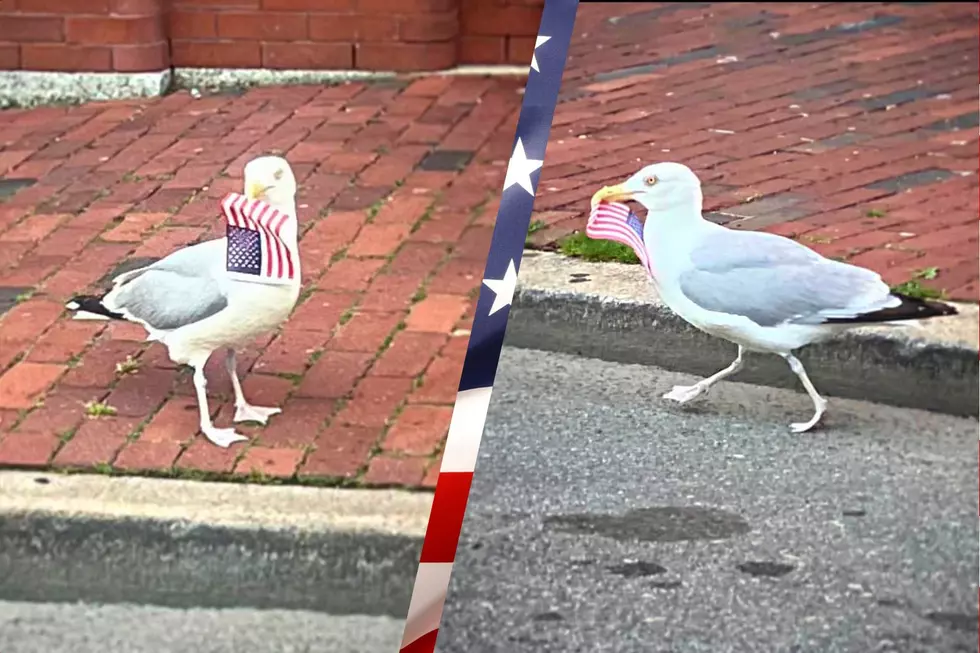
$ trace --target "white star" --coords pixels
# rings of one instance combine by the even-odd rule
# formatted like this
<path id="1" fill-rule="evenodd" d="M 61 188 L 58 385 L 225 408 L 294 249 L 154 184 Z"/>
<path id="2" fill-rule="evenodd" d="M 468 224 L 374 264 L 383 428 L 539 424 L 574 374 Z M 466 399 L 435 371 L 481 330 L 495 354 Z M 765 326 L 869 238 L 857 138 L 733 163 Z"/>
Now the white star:
<path id="1" fill-rule="evenodd" d="M 516 287 L 517 281 L 517 274 L 513 259 L 509 263 L 506 273 L 502 279 L 484 279 L 483 284 L 487 286 L 491 291 L 495 293 L 495 297 L 488 315 L 491 315 L 511 304 Z"/>
<path id="2" fill-rule="evenodd" d="M 531 173 L 541 168 L 543 164 L 543 160 L 532 160 L 527 158 L 522 141 L 519 137 L 512 157 L 510 160 L 506 173 L 504 185 L 504 191 L 515 184 L 519 185 L 530 194 L 533 195 L 534 191 L 530 177 Z"/>
<path id="3" fill-rule="evenodd" d="M 551 36 L 538 36 L 534 47 L 535 51 L 539 47 L 545 43 L 550 40 Z M 537 61 L 535 52 L 533 52 L 532 57 L 531 68 L 536 71 L 540 72 Z"/>

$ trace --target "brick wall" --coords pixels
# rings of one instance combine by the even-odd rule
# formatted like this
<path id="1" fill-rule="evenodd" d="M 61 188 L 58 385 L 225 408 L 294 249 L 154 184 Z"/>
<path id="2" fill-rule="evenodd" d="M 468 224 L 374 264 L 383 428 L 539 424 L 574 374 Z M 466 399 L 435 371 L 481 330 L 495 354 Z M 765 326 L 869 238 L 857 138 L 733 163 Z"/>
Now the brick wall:
<path id="1" fill-rule="evenodd" d="M 461 64 L 529 64 L 544 0 L 0 0 L 0 70 L 156 72 L 168 67 L 268 68 L 275 69 L 344 69 L 418 71 L 446 69 Z"/>
<path id="2" fill-rule="evenodd" d="M 500 64 L 529 65 L 543 7 L 543 0 L 460 0 L 460 36 L 459 59 L 462 64 Z"/>
<path id="3" fill-rule="evenodd" d="M 48 71 L 106 71 L 137 72 L 162 69 L 169 66 L 169 60 L 164 7 L 166 0 L 0 0 L 0 69 L 18 69 Z"/>

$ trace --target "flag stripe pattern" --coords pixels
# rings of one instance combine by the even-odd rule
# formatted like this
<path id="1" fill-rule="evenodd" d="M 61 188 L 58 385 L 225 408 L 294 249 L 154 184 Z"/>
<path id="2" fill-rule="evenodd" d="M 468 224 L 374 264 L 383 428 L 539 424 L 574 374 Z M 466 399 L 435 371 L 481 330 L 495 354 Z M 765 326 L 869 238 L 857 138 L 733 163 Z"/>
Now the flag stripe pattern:
<path id="1" fill-rule="evenodd" d="M 231 193 L 224 198 L 221 205 L 226 220 L 227 250 L 226 268 L 234 277 L 249 281 L 258 281 L 268 283 L 286 283 L 296 279 L 296 269 L 293 252 L 284 239 L 282 231 L 290 216 L 259 200 L 251 200 L 237 193 Z"/>
<path id="2" fill-rule="evenodd" d="M 516 278 L 532 213 L 537 172 L 543 162 L 578 4 L 578 0 L 545 0 L 534 53 L 535 66 L 530 67 L 507 174 L 495 223 L 484 274 L 484 283 L 478 299 L 453 412 L 402 640 L 400 653 L 434 653 L 472 479 L 506 327 L 511 297 L 501 288 Z"/>
<path id="3" fill-rule="evenodd" d="M 651 270 L 648 254 L 643 239 L 643 224 L 635 213 L 631 211 L 627 205 L 615 202 L 601 202 L 592 208 L 586 227 L 586 235 L 592 239 L 614 241 L 631 247 L 639 259 L 645 270 L 650 274 Z"/>

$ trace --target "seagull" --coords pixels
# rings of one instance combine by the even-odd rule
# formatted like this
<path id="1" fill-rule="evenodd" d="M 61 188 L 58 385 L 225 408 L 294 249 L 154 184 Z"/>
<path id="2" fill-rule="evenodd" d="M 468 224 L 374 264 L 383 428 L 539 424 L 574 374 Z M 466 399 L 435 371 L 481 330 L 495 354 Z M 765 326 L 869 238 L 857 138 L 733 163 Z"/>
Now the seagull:
<path id="1" fill-rule="evenodd" d="M 125 320 L 145 327 L 148 341 L 162 342 L 173 362 L 194 367 L 193 379 L 200 412 L 200 431 L 215 445 L 225 448 L 247 438 L 231 428 L 218 428 L 212 423 L 206 392 L 205 363 L 216 350 L 226 348 L 225 365 L 231 379 L 235 397 L 235 422 L 265 422 L 281 408 L 250 405 L 245 398 L 238 374 L 235 348 L 280 325 L 291 314 L 300 293 L 298 226 L 295 199 L 297 188 L 295 177 L 286 159 L 265 155 L 250 161 L 244 167 L 244 196 L 232 194 L 223 203 L 228 221 L 228 236 L 185 247 L 148 266 L 121 274 L 112 280 L 113 288 L 103 295 L 77 295 L 66 304 L 75 319 L 102 319 Z M 269 233 L 235 228 L 229 210 L 258 207 L 249 224 L 268 223 L 267 216 L 275 216 L 275 241 L 269 240 Z M 269 258 L 277 253 L 285 271 L 274 279 L 262 278 L 261 274 L 249 276 L 240 270 L 264 270 L 259 257 Z"/>
<path id="2" fill-rule="evenodd" d="M 803 346 L 831 338 L 851 329 L 869 325 L 900 325 L 909 321 L 957 314 L 956 308 L 946 303 L 910 297 L 891 290 L 877 272 L 824 257 L 796 241 L 775 234 L 733 230 L 706 220 L 702 215 L 701 181 L 688 166 L 670 161 L 648 165 L 622 183 L 600 189 L 592 198 L 593 211 L 602 203 L 636 201 L 648 211 L 641 235 L 649 275 L 661 298 L 673 312 L 698 329 L 737 344 L 737 357 L 728 367 L 690 386 L 676 386 L 662 397 L 683 404 L 706 392 L 717 382 L 740 371 L 745 351 L 777 354 L 785 359 L 813 402 L 814 414 L 808 421 L 790 424 L 794 433 L 810 431 L 826 412 L 827 401 L 818 393 L 794 351 Z"/>

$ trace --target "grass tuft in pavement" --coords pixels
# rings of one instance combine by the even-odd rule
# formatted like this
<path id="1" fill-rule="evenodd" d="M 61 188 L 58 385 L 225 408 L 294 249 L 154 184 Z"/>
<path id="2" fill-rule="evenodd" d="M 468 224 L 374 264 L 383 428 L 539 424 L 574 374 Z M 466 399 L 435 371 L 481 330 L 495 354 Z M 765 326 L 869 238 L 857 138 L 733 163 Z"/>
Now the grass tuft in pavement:
<path id="1" fill-rule="evenodd" d="M 891 290 L 913 298 L 928 299 L 945 299 L 947 294 L 945 290 L 941 289 L 937 289 L 923 285 L 922 280 L 930 281 L 936 279 L 940 270 L 936 267 L 929 267 L 914 272 L 911 279 L 903 283 L 892 286 Z"/>
<path id="2" fill-rule="evenodd" d="M 87 415 L 91 417 L 109 417 L 114 416 L 118 413 L 115 408 L 105 403 L 91 401 L 85 404 L 85 410 Z"/>
<path id="3" fill-rule="evenodd" d="M 140 366 L 139 360 L 133 359 L 131 355 L 127 355 L 126 360 L 116 364 L 115 369 L 116 373 L 120 375 L 132 374 L 139 370 Z"/>
<path id="4" fill-rule="evenodd" d="M 603 240 L 594 240 L 590 238 L 583 232 L 576 232 L 561 241 L 559 247 L 561 253 L 567 256 L 594 262 L 615 262 L 631 264 L 639 264 L 639 260 L 633 250 L 628 246 L 615 242 Z"/>

